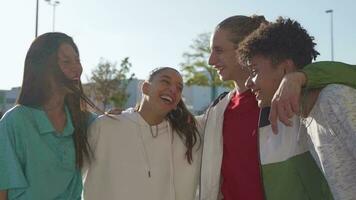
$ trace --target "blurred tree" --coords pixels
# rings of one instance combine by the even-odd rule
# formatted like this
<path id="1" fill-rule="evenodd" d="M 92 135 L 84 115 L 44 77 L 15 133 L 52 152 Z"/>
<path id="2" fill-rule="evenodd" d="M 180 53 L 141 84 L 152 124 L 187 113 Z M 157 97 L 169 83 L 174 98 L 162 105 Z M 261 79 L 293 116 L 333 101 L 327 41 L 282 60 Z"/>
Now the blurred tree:
<path id="1" fill-rule="evenodd" d="M 129 96 L 130 95 L 126 93 L 126 89 L 129 83 L 135 76 L 132 72 L 130 75 L 130 69 L 132 65 L 129 61 L 129 57 L 125 57 L 121 62 L 120 66 L 121 67 L 117 68 L 117 62 L 113 63 L 107 60 L 101 59 L 99 63 L 96 68 L 92 71 L 90 80 L 91 84 L 88 84 L 91 91 L 90 95 L 94 96 L 94 99 L 98 102 L 102 103 L 103 110 L 106 110 L 110 104 L 118 108 L 123 108 Z"/>
<path id="2" fill-rule="evenodd" d="M 210 55 L 210 37 L 211 33 L 203 33 L 198 35 L 196 39 L 193 40 L 193 44 L 189 46 L 191 51 L 183 53 L 184 62 L 180 64 L 183 76 L 185 82 L 188 86 L 193 85 L 206 86 L 211 87 L 211 98 L 212 102 L 216 97 L 217 95 L 216 93 L 217 87 L 221 86 L 230 88 L 234 87 L 232 82 L 228 81 L 229 82 L 224 82 L 220 80 L 219 76 L 214 68 L 208 64 L 208 60 Z"/>

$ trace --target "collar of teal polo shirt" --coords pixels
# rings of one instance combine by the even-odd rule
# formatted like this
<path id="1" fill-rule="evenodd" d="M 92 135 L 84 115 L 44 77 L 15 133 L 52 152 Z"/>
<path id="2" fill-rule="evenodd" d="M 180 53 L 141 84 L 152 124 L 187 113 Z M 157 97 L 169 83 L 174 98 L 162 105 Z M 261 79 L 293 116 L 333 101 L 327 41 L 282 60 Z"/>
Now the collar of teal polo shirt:
<path id="1" fill-rule="evenodd" d="M 53 126 L 46 113 L 40 108 L 34 108 L 32 111 L 32 112 L 35 116 L 34 117 L 36 121 L 37 126 L 39 129 L 40 134 L 57 133 L 57 132 Z M 58 134 L 55 135 L 57 136 L 68 136 L 73 134 L 74 130 L 74 129 L 69 111 L 67 107 L 68 106 L 65 106 L 66 120 L 66 124 L 64 129 L 62 133 Z"/>

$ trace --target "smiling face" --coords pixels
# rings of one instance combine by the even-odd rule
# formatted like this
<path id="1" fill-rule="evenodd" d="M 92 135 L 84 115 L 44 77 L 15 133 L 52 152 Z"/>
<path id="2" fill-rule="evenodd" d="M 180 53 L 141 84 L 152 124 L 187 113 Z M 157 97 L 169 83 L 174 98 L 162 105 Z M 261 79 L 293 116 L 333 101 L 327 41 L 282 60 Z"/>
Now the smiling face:
<path id="1" fill-rule="evenodd" d="M 162 112 L 167 113 L 176 108 L 181 98 L 183 87 L 183 81 L 181 76 L 175 69 L 166 68 L 159 71 L 152 75 L 151 80 L 144 82 L 143 87 L 143 92 L 145 95 L 145 101 L 151 105 L 155 110 Z"/>
<path id="2" fill-rule="evenodd" d="M 260 55 L 256 55 L 258 56 L 253 56 L 251 60 L 251 64 L 248 68 L 250 72 L 250 75 L 245 84 L 247 88 L 250 88 L 255 95 L 258 102 L 258 106 L 262 108 L 262 107 L 266 107 L 270 106 L 273 96 L 275 92 L 278 88 L 281 81 L 286 72 L 285 65 L 284 67 L 284 62 L 279 62 L 281 63 L 273 66 L 272 61 L 270 58 Z"/>
<path id="3" fill-rule="evenodd" d="M 211 39 L 211 53 L 209 59 L 209 65 L 212 65 L 217 71 L 219 75 L 221 80 L 225 81 L 230 80 L 237 81 L 240 79 L 246 79 L 246 73 L 238 63 L 235 51 L 237 46 L 229 39 L 231 34 L 228 30 L 220 29 L 216 30 Z"/>
<path id="4" fill-rule="evenodd" d="M 67 43 L 62 43 L 64 44 L 61 44 L 58 50 L 58 64 L 61 70 L 68 79 L 74 81 L 79 81 L 82 73 L 82 68 L 78 53 L 77 53 L 71 45 Z"/>

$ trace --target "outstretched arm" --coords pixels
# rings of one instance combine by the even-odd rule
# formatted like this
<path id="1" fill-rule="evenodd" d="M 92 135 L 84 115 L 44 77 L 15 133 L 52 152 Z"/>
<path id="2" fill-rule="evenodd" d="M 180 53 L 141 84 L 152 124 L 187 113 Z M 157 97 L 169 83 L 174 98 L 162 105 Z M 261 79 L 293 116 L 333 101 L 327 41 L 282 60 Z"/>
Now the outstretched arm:
<path id="1" fill-rule="evenodd" d="M 277 120 L 279 120 L 287 126 L 293 125 L 289 119 L 295 114 L 300 114 L 300 105 L 299 105 L 302 87 L 306 86 L 306 89 L 319 89 L 324 87 L 329 84 L 333 83 L 344 84 L 356 88 L 356 66 L 338 62 L 333 62 L 326 61 L 322 62 L 318 62 L 310 64 L 304 67 L 302 71 L 293 72 L 285 75 L 271 102 L 271 110 L 269 118 L 271 122 L 273 132 L 278 134 L 277 125 Z"/>

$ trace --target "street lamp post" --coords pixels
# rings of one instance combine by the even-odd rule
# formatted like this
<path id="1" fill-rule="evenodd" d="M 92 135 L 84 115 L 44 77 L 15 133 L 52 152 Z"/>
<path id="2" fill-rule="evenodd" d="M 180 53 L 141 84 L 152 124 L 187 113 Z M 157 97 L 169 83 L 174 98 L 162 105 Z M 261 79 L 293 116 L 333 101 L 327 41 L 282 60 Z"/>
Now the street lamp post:
<path id="1" fill-rule="evenodd" d="M 39 0 L 36 0 L 36 15 L 35 30 L 35 39 L 38 35 L 38 12 Z"/>
<path id="2" fill-rule="evenodd" d="M 331 40 L 331 60 L 334 61 L 334 52 L 333 37 L 333 10 L 331 9 L 329 10 L 324 11 L 327 13 L 330 13 L 330 24 Z"/>
<path id="3" fill-rule="evenodd" d="M 53 6 L 53 16 L 52 21 L 53 19 L 53 23 L 52 26 L 53 24 L 53 29 L 52 29 L 54 33 L 55 29 L 55 12 L 56 6 L 60 4 L 60 2 L 58 0 L 54 1 L 50 0 L 46 0 L 44 1 L 48 2 L 49 5 Z"/>

